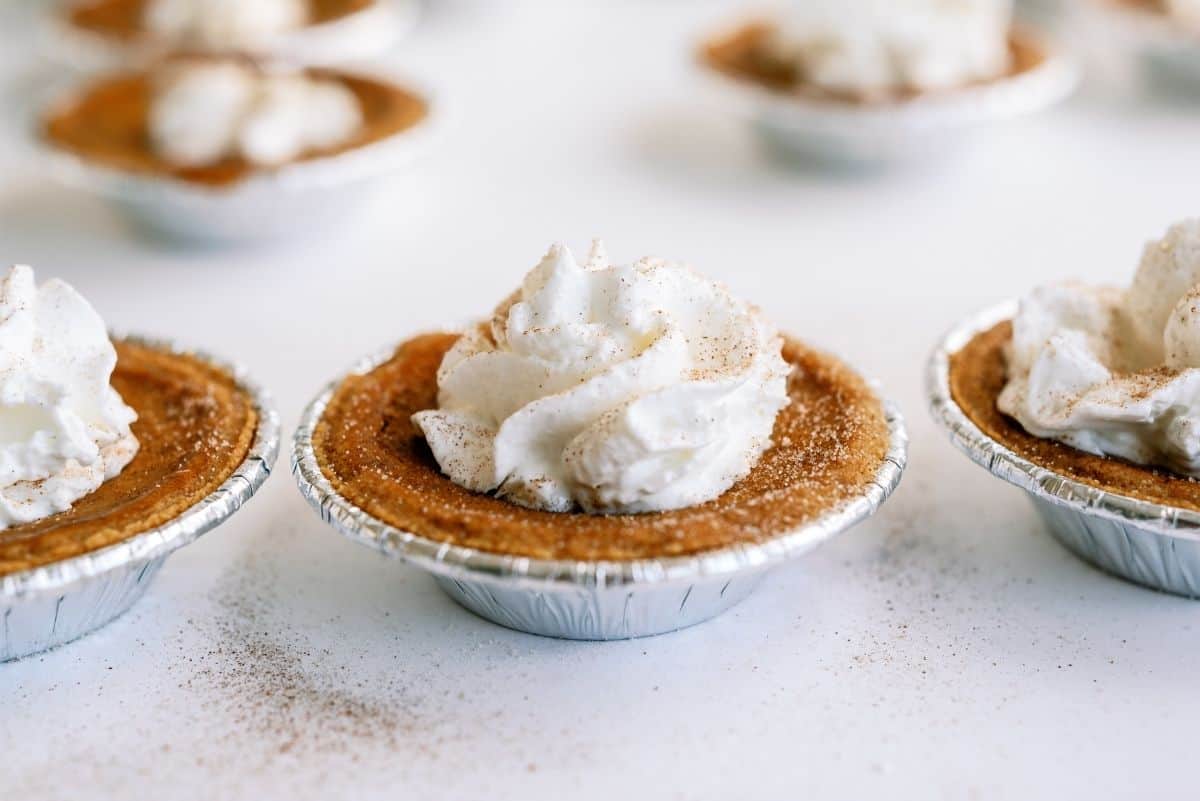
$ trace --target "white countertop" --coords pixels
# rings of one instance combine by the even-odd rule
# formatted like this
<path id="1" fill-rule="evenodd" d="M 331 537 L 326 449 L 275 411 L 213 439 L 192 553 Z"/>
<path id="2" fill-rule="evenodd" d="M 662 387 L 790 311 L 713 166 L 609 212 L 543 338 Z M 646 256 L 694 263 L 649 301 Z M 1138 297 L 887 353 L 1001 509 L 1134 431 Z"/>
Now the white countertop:
<path id="1" fill-rule="evenodd" d="M 898 493 L 876 518 L 770 576 L 757 595 L 717 620 L 660 638 L 602 644 L 555 641 L 508 631 L 472 616 L 443 596 L 428 576 L 341 539 L 309 510 L 295 489 L 284 455 L 263 493 L 229 523 L 173 557 L 135 610 L 97 634 L 53 652 L 0 667 L 0 797 L 193 799 L 456 798 L 906 798 L 991 799 L 1179 797 L 1194 781 L 1200 605 L 1119 582 L 1077 561 L 1049 538 L 1021 493 L 970 464 L 927 419 L 922 387 L 925 358 L 939 333 L 967 313 L 1052 278 L 1127 281 L 1143 242 L 1200 207 L 1200 105 L 1093 85 L 1060 111 L 998 129 L 952 160 L 870 177 L 795 171 L 764 158 L 746 132 L 699 96 L 685 50 L 696 34 L 731 11 L 728 2 L 436 2 L 397 64 L 438 84 L 454 105 L 454 125 L 428 158 L 376 200 L 357 222 L 298 243 L 248 250 L 183 250 L 142 238 L 101 202 L 51 185 L 19 149 L 14 109 L 45 72 L 15 43 L 25 4 L 0 9 L 7 118 L 0 146 L 0 262 L 25 261 L 75 284 L 116 328 L 175 336 L 244 362 L 277 396 L 288 438 L 303 406 L 327 379 L 382 343 L 487 311 L 557 238 L 582 248 L 600 234 L 620 261 L 652 253 L 686 259 L 761 304 L 785 328 L 837 352 L 883 383 L 907 413 L 912 441 L 910 468 Z"/>

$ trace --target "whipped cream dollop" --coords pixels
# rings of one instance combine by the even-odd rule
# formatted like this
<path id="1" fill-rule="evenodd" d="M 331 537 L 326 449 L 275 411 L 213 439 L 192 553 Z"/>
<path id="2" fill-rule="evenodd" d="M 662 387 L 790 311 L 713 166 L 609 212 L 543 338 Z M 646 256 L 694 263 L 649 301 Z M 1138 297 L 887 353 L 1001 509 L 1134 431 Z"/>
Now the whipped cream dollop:
<path id="1" fill-rule="evenodd" d="M 39 288 L 29 267 L 16 265 L 0 282 L 0 530 L 67 510 L 78 499 L 96 490 L 104 481 L 118 474 L 136 454 L 139 446 L 129 427 L 137 416 L 109 383 L 117 358 L 103 321 L 86 300 L 67 284 L 53 279 Z"/>
<path id="2" fill-rule="evenodd" d="M 632 513 L 680 508 L 715 499 L 752 469 L 768 446 L 777 413 L 788 404 L 788 366 L 781 354 L 782 339 L 754 307 L 731 296 L 725 288 L 678 264 L 648 257 L 628 266 L 611 266 L 600 242 L 595 243 L 586 264 L 578 264 L 568 249 L 556 244 L 491 319 L 468 330 L 446 354 L 438 372 L 438 408 L 413 415 L 444 473 L 461 486 L 480 492 L 494 491 L 519 505 L 563 512 L 577 507 L 592 513 Z"/>
<path id="3" fill-rule="evenodd" d="M 1147 244 L 1132 286 L 1125 290 L 1072 283 L 1039 288 L 1022 300 L 1013 324 L 1013 336 L 1008 358 L 1009 379 L 998 399 L 998 407 L 1035 436 L 1055 439 L 1090 453 L 1117 456 L 1136 463 L 1164 466 L 1178 473 L 1200 477 L 1200 218 L 1175 224 L 1162 239 Z"/>
<path id="4" fill-rule="evenodd" d="M 805 0 L 789 4 L 780 14 L 769 45 L 774 57 L 793 65 L 806 82 L 833 92 L 869 97 L 907 91 L 927 91 L 950 88 L 997 77 L 1008 69 L 1011 59 L 1008 39 L 1012 20 L 1012 0 Z"/>
<path id="5" fill-rule="evenodd" d="M 309 22 L 308 0 L 150 0 L 143 10 L 143 24 L 149 32 L 179 44 L 211 49 L 255 48 L 263 45 L 279 35 L 304 26 Z"/>
<path id="6" fill-rule="evenodd" d="M 351 139 L 364 123 L 361 105 L 352 91 L 337 80 L 311 77 L 304 73 L 264 73 L 235 61 L 198 61 L 179 63 L 167 69 L 155 90 L 149 117 L 149 132 L 153 148 L 163 159 L 183 167 L 200 167 L 215 164 L 228 157 L 240 157 L 260 166 L 274 166 L 286 163 L 310 151 L 334 148 Z"/>

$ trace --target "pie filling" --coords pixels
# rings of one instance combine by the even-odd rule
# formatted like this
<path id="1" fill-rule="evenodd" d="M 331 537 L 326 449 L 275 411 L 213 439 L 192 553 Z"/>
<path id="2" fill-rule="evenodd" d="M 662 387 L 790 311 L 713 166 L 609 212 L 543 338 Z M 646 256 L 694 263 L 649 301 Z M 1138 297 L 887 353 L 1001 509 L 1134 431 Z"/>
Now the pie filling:
<path id="1" fill-rule="evenodd" d="M 243 463 L 254 439 L 259 417 L 250 395 L 238 386 L 232 376 L 195 358 L 129 342 L 116 341 L 118 359 L 111 383 L 138 416 L 131 429 L 141 445 L 136 456 L 123 471 L 77 502 L 66 512 L 0 531 L 0 576 L 43 565 L 112 545 L 169 522 L 214 491 Z"/>
<path id="2" fill-rule="evenodd" d="M 317 461 L 335 489 L 353 504 L 389 525 L 427 538 L 495 553 L 545 559 L 620 560 L 682 556 L 744 543 L 758 542 L 792 531 L 860 495 L 873 480 L 888 451 L 889 431 L 881 402 L 862 378 L 838 360 L 789 339 L 782 353 L 793 369 L 788 388 L 791 402 L 776 418 L 773 444 L 748 476 L 712 502 L 667 512 L 609 516 L 531 510 L 490 495 L 471 492 L 450 481 L 440 471 L 420 433 L 410 420 L 413 413 L 436 406 L 436 369 L 458 335 L 427 334 L 403 343 L 389 360 L 364 375 L 349 376 L 335 391 L 314 432 L 313 443 Z"/>
<path id="3" fill-rule="evenodd" d="M 996 401 L 1007 380 L 1005 348 L 1012 338 L 1012 323 L 1005 321 L 977 335 L 951 358 L 949 375 L 952 398 L 969 418 L 987 435 L 1034 464 L 1110 493 L 1174 507 L 1200 511 L 1200 483 L 1163 469 L 1134 464 L 1117 458 L 1100 456 L 1081 451 L 1054 440 L 1039 438 L 1028 433 L 1014 420 L 998 410 Z"/>

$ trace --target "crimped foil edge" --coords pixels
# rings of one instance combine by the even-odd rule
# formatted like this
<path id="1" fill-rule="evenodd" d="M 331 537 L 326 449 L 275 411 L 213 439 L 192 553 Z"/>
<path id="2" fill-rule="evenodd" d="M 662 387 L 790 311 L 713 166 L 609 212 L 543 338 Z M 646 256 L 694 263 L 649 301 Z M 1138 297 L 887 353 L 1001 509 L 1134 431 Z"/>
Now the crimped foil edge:
<path id="1" fill-rule="evenodd" d="M 662 584 L 737 574 L 747 570 L 760 569 L 804 553 L 874 514 L 899 484 L 907 459 L 908 439 L 902 415 L 895 404 L 880 397 L 889 431 L 889 446 L 874 477 L 862 494 L 794 531 L 757 544 L 745 543 L 690 556 L 620 561 L 547 560 L 485 552 L 427 538 L 396 528 L 375 518 L 338 493 L 321 470 L 312 445 L 313 432 L 335 390 L 348 376 L 365 374 L 394 355 L 397 345 L 392 345 L 360 360 L 351 370 L 329 382 L 307 406 L 293 439 L 292 470 L 301 493 L 323 520 L 348 539 L 416 565 L 432 573 L 457 580 L 495 582 L 510 587 L 545 589 L 549 586 L 596 588 Z"/>
<path id="2" fill-rule="evenodd" d="M 259 489 L 271 473 L 279 452 L 280 422 L 271 395 L 239 365 L 222 360 L 205 351 L 186 347 L 171 339 L 113 334 L 115 338 L 176 354 L 196 358 L 233 376 L 238 387 L 250 395 L 258 416 L 257 428 L 247 455 L 230 476 L 214 491 L 168 523 L 109 546 L 55 562 L 0 577 L 0 598 L 19 601 L 39 594 L 62 592 L 72 586 L 130 563 L 160 558 L 192 542 L 231 516 Z"/>
<path id="3" fill-rule="evenodd" d="M 1133 524 L 1156 533 L 1191 541 L 1200 541 L 1200 513 L 1111 493 L 1075 480 L 1030 462 L 986 434 L 970 420 L 952 397 L 949 379 L 950 358 L 976 335 L 1013 316 L 1017 307 L 1016 301 L 1008 301 L 970 316 L 946 334 L 931 355 L 927 366 L 926 387 L 930 411 L 934 421 L 947 431 L 953 444 L 973 461 L 1000 478 L 1040 498 L 1085 514 Z"/>

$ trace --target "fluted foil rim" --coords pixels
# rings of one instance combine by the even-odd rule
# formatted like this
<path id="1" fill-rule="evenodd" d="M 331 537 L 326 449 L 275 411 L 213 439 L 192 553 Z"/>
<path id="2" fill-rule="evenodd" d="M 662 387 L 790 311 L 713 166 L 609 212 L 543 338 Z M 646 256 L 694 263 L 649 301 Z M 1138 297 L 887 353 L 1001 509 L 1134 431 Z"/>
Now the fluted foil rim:
<path id="1" fill-rule="evenodd" d="M 351 370 L 330 381 L 307 406 L 293 440 L 292 469 L 301 493 L 323 520 L 348 539 L 413 564 L 434 574 L 464 581 L 485 581 L 536 589 L 556 586 L 598 588 L 639 585 L 645 586 L 732 575 L 764 568 L 804 553 L 874 514 L 898 486 L 907 461 L 908 439 L 902 415 L 894 403 L 881 398 L 889 433 L 888 450 L 863 493 L 795 530 L 760 543 L 745 543 L 688 556 L 620 561 L 539 559 L 486 552 L 431 539 L 399 529 L 375 518 L 336 491 L 321 469 L 312 444 L 313 433 L 335 391 L 346 378 L 373 370 L 395 354 L 397 343 L 361 359 Z"/>

